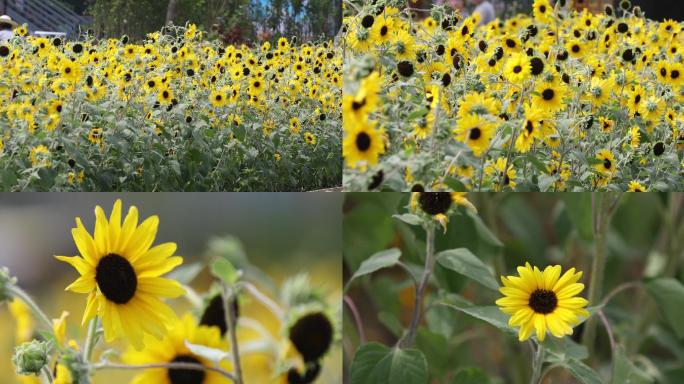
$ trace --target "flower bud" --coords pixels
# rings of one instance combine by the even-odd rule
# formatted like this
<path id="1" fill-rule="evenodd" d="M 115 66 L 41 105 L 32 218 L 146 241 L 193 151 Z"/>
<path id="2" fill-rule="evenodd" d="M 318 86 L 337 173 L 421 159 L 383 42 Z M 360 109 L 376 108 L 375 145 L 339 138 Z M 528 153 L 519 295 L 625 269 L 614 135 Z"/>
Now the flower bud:
<path id="1" fill-rule="evenodd" d="M 15 366 L 17 374 L 24 375 L 39 375 L 40 371 L 47 365 L 49 358 L 49 354 L 51 347 L 49 342 L 33 340 L 32 341 L 24 343 L 16 347 L 12 360 Z"/>

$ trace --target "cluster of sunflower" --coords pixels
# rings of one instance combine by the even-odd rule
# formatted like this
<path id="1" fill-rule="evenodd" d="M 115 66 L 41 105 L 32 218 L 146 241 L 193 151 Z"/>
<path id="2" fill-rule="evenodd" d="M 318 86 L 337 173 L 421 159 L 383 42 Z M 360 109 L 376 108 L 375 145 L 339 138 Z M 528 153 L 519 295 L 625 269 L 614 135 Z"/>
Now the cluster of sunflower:
<path id="1" fill-rule="evenodd" d="M 81 276 L 65 290 L 88 295 L 81 326 L 88 329 L 88 336 L 83 344 L 67 337 L 68 311 L 51 322 L 29 297 L 13 286 L 17 282 L 7 279 L 7 270 L 0 270 L 0 302 L 15 296 L 9 307 L 17 323 L 16 348 L 12 361 L 23 383 L 38 383 L 40 377 L 57 384 L 88 384 L 96 371 L 108 369 L 134 369 L 139 372 L 130 383 L 205 384 L 266 382 L 289 384 L 314 383 L 321 376 L 323 362 L 339 335 L 336 309 L 328 303 L 323 292 L 311 286 L 305 274 L 284 281 L 276 300 L 262 293 L 256 285 L 224 259 L 221 285 L 215 284 L 202 297 L 187 284 L 198 272 L 187 274 L 184 283 L 162 276 L 182 264 L 183 258 L 175 255 L 176 243 L 165 243 L 153 246 L 159 221 L 156 215 L 139 222 L 139 213 L 134 205 L 123 218 L 121 201 L 117 200 L 108 219 L 101 207 L 95 207 L 95 231 L 90 235 L 78 217 L 71 232 L 80 256 L 55 256 L 76 269 Z M 192 309 L 180 316 L 162 300 L 184 296 L 192 303 Z M 112 350 L 95 353 L 99 340 L 108 346 L 127 345 L 118 362 L 111 361 Z M 265 307 L 264 313 L 257 319 L 244 314 L 241 308 L 248 300 L 251 306 Z"/>
<path id="2" fill-rule="evenodd" d="M 185 27 L 168 27 L 135 44 L 126 36 L 119 39 L 98 40 L 86 35 L 77 41 L 18 36 L 0 46 L 0 187 L 4 190 L 307 190 L 339 185 L 341 147 L 340 110 L 342 52 L 330 41 L 300 44 L 283 38 L 254 47 L 229 45 L 205 39 L 203 34 L 192 24 Z"/>
<path id="3" fill-rule="evenodd" d="M 444 6 L 407 10 L 403 2 L 379 0 L 360 5 L 349 1 L 344 24 L 347 50 L 343 102 L 345 187 L 352 190 L 488 190 L 555 191 L 610 190 L 637 191 L 678 189 L 684 186 L 684 77 L 684 24 L 669 20 L 658 22 L 647 19 L 640 10 L 625 0 L 599 14 L 576 11 L 548 0 L 534 0 L 532 13 L 480 25 L 478 13 L 465 18 Z"/>

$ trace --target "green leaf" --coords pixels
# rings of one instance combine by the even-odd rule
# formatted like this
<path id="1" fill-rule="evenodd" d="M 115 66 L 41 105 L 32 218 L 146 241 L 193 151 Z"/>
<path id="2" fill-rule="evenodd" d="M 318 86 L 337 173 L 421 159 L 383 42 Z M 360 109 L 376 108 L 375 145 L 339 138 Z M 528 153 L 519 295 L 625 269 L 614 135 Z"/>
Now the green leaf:
<path id="1" fill-rule="evenodd" d="M 649 281 L 645 285 L 648 291 L 659 305 L 664 314 L 666 319 L 679 338 L 684 338 L 684 285 L 676 279 L 670 278 L 660 278 Z"/>
<path id="2" fill-rule="evenodd" d="M 452 177 L 449 177 L 445 179 L 444 183 L 454 192 L 464 192 L 468 191 L 468 189 L 461 181 L 457 179 Z"/>
<path id="3" fill-rule="evenodd" d="M 534 167 L 543 174 L 548 174 L 548 170 L 546 165 L 535 156 L 531 154 L 527 154 L 526 159 L 530 162 L 531 162 Z"/>
<path id="4" fill-rule="evenodd" d="M 390 249 L 384 250 L 376 253 L 369 258 L 362 262 L 358 270 L 356 271 L 347 284 L 347 286 L 355 279 L 365 275 L 368 275 L 381 269 L 391 267 L 397 264 L 401 255 L 401 251 L 395 247 Z"/>
<path id="5" fill-rule="evenodd" d="M 475 225 L 475 229 L 481 240 L 487 244 L 499 248 L 503 247 L 503 244 L 493 232 L 485 225 L 480 216 L 470 210 L 466 210 L 466 215 L 470 217 L 473 221 Z"/>
<path id="6" fill-rule="evenodd" d="M 625 352 L 623 346 L 618 346 L 615 351 L 614 356 L 611 384 L 649 384 L 655 382 L 652 378 L 645 374 L 630 361 Z"/>
<path id="7" fill-rule="evenodd" d="M 487 374 L 479 368 L 461 368 L 456 374 L 451 381 L 452 384 L 489 384 L 491 381 Z"/>
<path id="8" fill-rule="evenodd" d="M 429 111 L 429 110 L 425 108 L 413 112 L 407 116 L 406 120 L 410 121 L 420 117 L 422 117 L 426 116 Z"/>
<path id="9" fill-rule="evenodd" d="M 239 273 L 232 264 L 228 260 L 221 258 L 217 258 L 211 266 L 211 270 L 212 274 L 226 283 L 230 285 L 235 283 L 239 277 Z"/>
<path id="10" fill-rule="evenodd" d="M 371 343 L 361 346 L 357 351 L 351 365 L 351 382 L 355 384 L 393 384 L 397 383 L 408 384 L 428 384 L 428 379 L 427 362 L 422 352 L 414 349 L 408 349 L 390 348 L 377 343 Z"/>
<path id="11" fill-rule="evenodd" d="M 422 218 L 414 214 L 402 214 L 400 215 L 393 215 L 393 217 L 397 219 L 410 225 L 421 225 L 424 221 Z"/>
<path id="12" fill-rule="evenodd" d="M 508 320 L 509 316 L 504 313 L 496 306 L 468 306 L 461 304 L 442 302 L 441 304 L 486 322 L 500 329 L 510 333 L 517 334 L 516 330 L 508 326 Z"/>
<path id="13" fill-rule="evenodd" d="M 588 366 L 577 359 L 571 358 L 564 365 L 569 372 L 583 384 L 605 384 L 602 378 L 592 369 Z"/>
<path id="14" fill-rule="evenodd" d="M 547 357 L 547 361 L 555 363 L 562 363 L 570 359 L 582 360 L 588 358 L 588 351 L 586 347 L 573 341 L 570 337 L 557 338 L 555 337 L 547 337 L 542 344 L 549 354 Z"/>
<path id="15" fill-rule="evenodd" d="M 231 356 L 230 353 L 219 349 L 211 348 L 206 346 L 193 344 L 186 340 L 185 339 L 185 344 L 188 349 L 194 354 L 205 358 L 213 362 L 217 363 Z"/>
<path id="16" fill-rule="evenodd" d="M 465 248 L 457 248 L 459 249 L 446 250 L 441 252 L 436 255 L 436 260 L 444 267 L 459 273 L 491 289 L 495 290 L 499 290 L 499 285 L 487 265 Z"/>

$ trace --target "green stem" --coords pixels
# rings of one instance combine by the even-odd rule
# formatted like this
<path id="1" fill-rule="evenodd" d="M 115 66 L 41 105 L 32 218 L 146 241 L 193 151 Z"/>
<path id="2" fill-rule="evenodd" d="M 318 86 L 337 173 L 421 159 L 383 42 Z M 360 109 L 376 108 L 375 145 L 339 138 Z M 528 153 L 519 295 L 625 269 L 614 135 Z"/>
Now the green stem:
<path id="1" fill-rule="evenodd" d="M 87 363 L 90 361 L 94 348 L 98 341 L 97 330 L 99 320 L 97 316 L 90 320 L 85 344 L 84 349 L 84 357 Z"/>
<path id="2" fill-rule="evenodd" d="M 232 351 L 232 355 L 234 374 L 234 382 L 238 384 L 243 384 L 243 377 L 237 337 L 237 332 L 236 328 L 237 322 L 237 315 L 232 304 L 237 298 L 234 290 L 225 286 L 223 287 L 222 294 L 222 298 L 226 309 L 225 314 L 225 318 L 229 333 Z"/>
<path id="3" fill-rule="evenodd" d="M 31 298 L 28 294 L 16 285 L 12 285 L 8 288 L 13 296 L 20 299 L 34 312 L 36 316 L 45 326 L 52 334 L 52 323 L 46 315 L 40 308 Z"/>
<path id="4" fill-rule="evenodd" d="M 541 344 L 537 344 L 536 349 L 533 342 L 532 344 L 531 342 L 532 348 L 535 351 L 534 355 L 533 366 L 533 370 L 530 382 L 530 384 L 537 384 L 541 383 L 542 375 L 542 370 L 545 357 L 545 352 L 544 348 Z"/>
<path id="5" fill-rule="evenodd" d="M 419 285 L 415 287 L 415 295 L 414 306 L 412 314 L 412 318 L 406 339 L 402 343 L 403 346 L 409 348 L 413 346 L 417 329 L 419 324 L 422 311 L 423 298 L 434 266 L 434 227 L 430 223 L 426 229 L 426 250 L 425 265 Z"/>
<path id="6" fill-rule="evenodd" d="M 52 384 L 54 381 L 54 379 L 50 370 L 47 366 L 42 367 L 42 371 L 47 379 L 48 383 Z"/>
<path id="7" fill-rule="evenodd" d="M 604 197 L 610 195 L 594 192 L 592 194 L 594 245 L 594 255 L 589 286 L 589 293 L 588 300 L 591 306 L 600 302 L 602 293 L 603 281 L 606 259 L 606 233 L 608 218 L 604 216 L 605 211 L 604 207 L 606 202 Z M 590 356 L 593 356 L 594 345 L 596 334 L 596 322 L 594 318 L 590 318 L 587 322 L 585 326 L 583 338 L 583 343 L 587 348 Z"/>

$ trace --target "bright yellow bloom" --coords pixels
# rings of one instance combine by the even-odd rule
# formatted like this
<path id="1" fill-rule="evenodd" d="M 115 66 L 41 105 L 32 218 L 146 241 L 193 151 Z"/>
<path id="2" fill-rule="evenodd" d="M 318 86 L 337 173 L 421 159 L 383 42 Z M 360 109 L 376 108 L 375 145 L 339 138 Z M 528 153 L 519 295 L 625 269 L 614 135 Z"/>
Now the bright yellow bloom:
<path id="1" fill-rule="evenodd" d="M 123 337 L 137 349 L 142 349 L 143 334 L 150 334 L 158 338 L 163 337 L 169 325 L 176 317 L 173 311 L 159 299 L 182 296 L 185 292 L 178 282 L 160 277 L 182 263 L 182 257 L 172 255 L 176 252 L 176 243 L 165 243 L 152 247 L 157 231 L 159 221 L 157 216 L 151 216 L 138 225 L 138 209 L 132 205 L 122 224 L 122 203 L 118 199 L 114 204 L 109 221 L 100 205 L 95 208 L 96 219 L 94 237 L 89 234 L 80 219 L 76 217 L 76 228 L 72 228 L 72 235 L 81 257 L 55 256 L 60 260 L 68 263 L 78 271 L 81 277 L 65 289 L 79 293 L 88 294 L 82 325 L 96 316 L 101 317 L 106 341 L 110 342 L 117 338 Z"/>
<path id="2" fill-rule="evenodd" d="M 584 309 L 588 303 L 586 299 L 577 296 L 584 288 L 584 284 L 578 283 L 582 276 L 582 272 L 575 272 L 575 268 L 571 268 L 561 276 L 561 265 L 547 266 L 543 272 L 527 263 L 524 267 L 517 267 L 519 276 L 513 276 L 501 277 L 503 285 L 499 290 L 504 296 L 495 302 L 504 313 L 511 315 L 508 324 L 513 327 L 519 328 L 519 341 L 526 341 L 534 332 L 538 341 L 544 341 L 547 332 L 559 338 L 573 333 L 573 327 L 589 316 L 588 310 Z"/>

